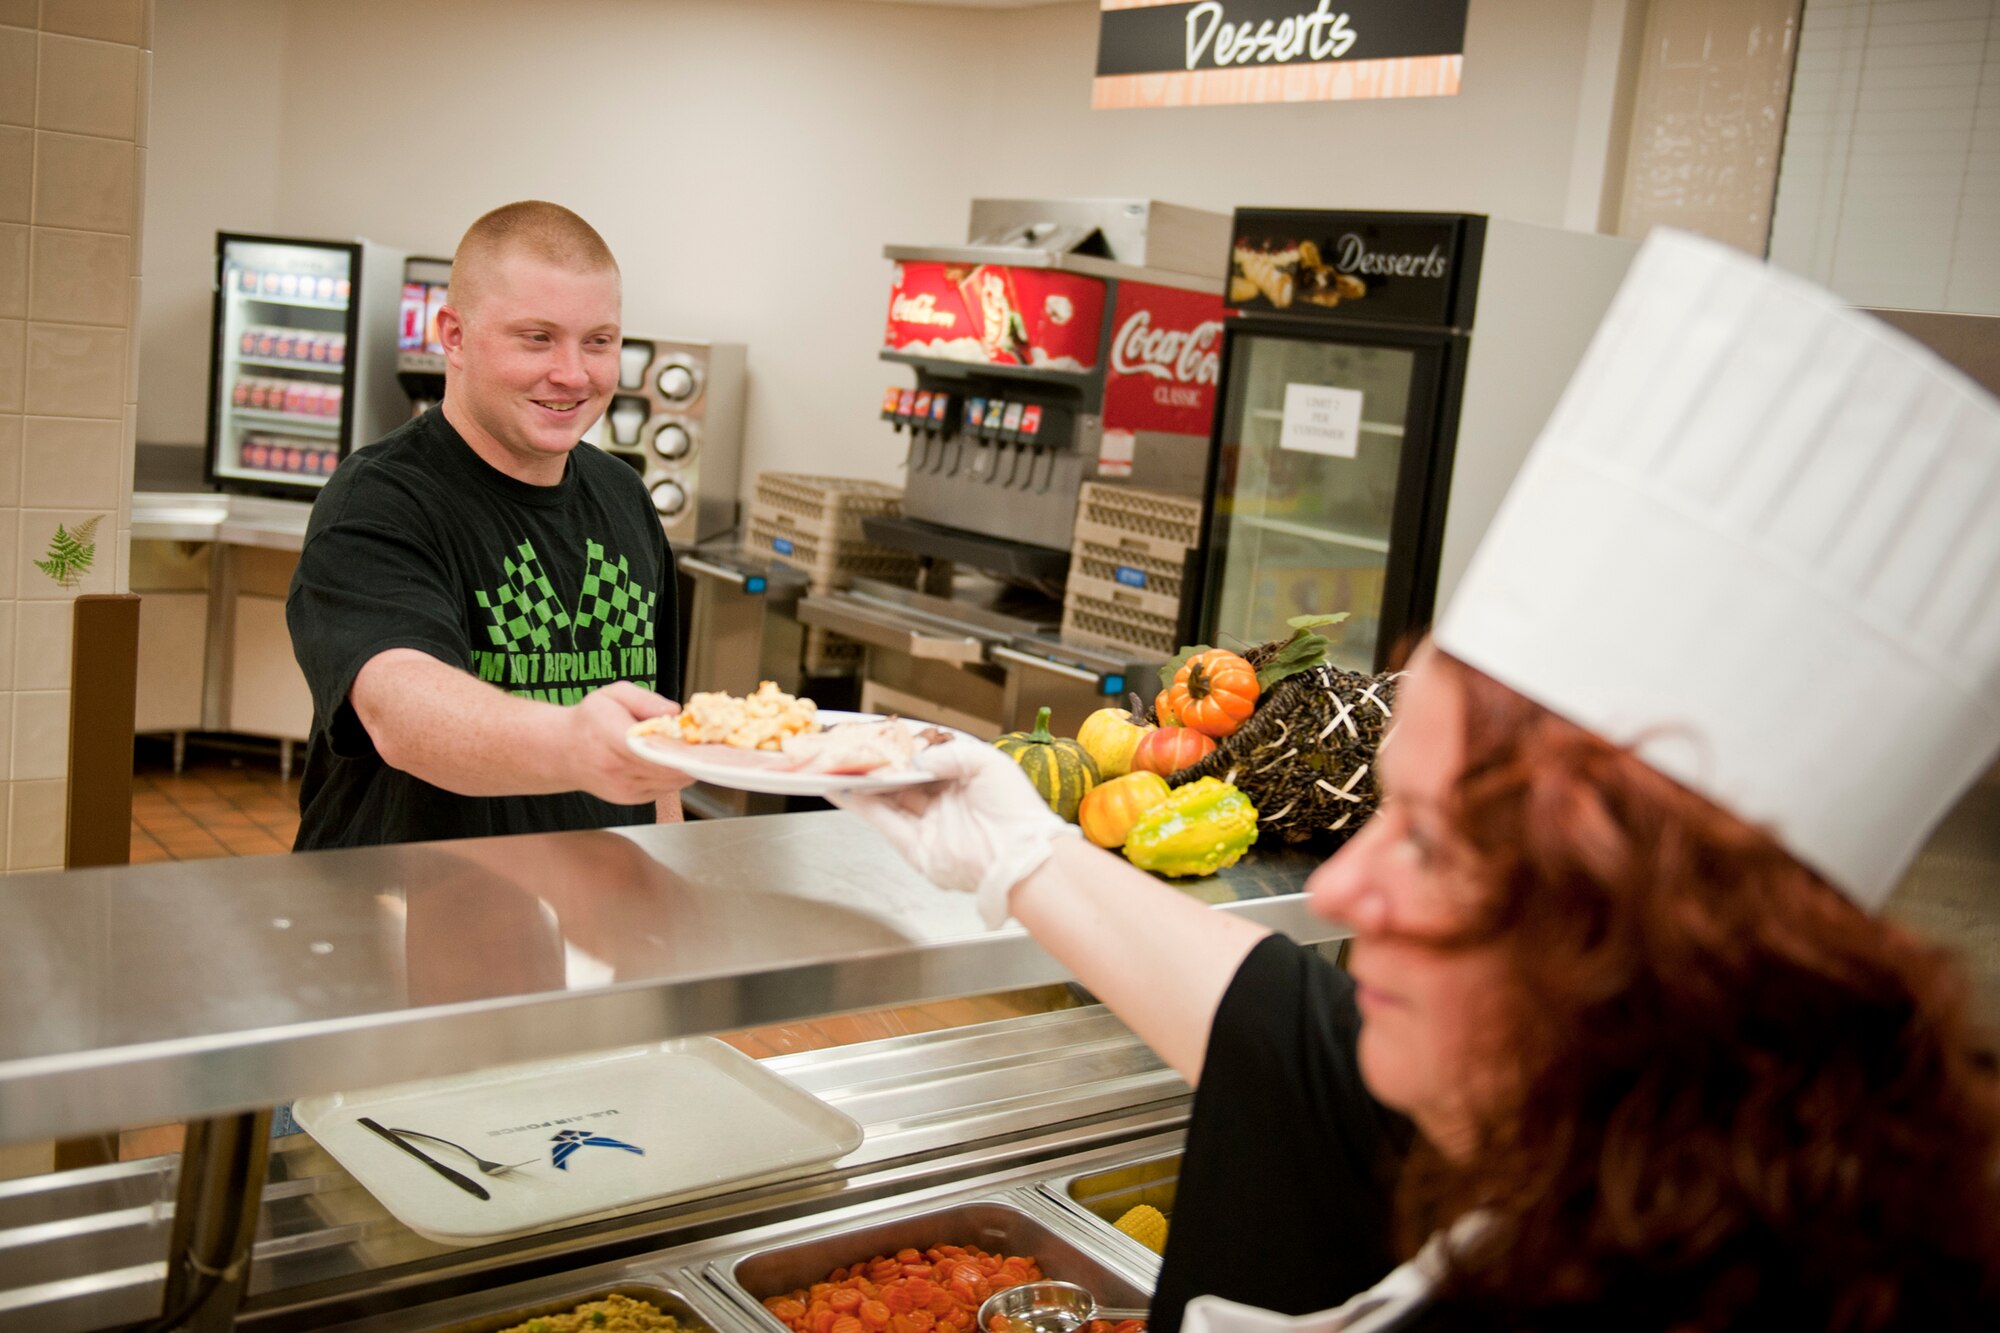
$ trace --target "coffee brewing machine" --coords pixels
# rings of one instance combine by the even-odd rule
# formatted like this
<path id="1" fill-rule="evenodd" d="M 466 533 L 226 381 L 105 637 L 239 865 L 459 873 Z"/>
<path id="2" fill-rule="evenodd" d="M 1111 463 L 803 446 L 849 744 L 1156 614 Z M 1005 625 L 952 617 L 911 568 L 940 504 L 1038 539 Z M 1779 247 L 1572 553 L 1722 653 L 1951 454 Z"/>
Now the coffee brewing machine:
<path id="1" fill-rule="evenodd" d="M 988 733 L 1026 727 L 1044 703 L 1055 709 L 1055 726 L 1074 727 L 1091 710 L 1145 687 L 1162 654 L 1065 639 L 1060 628 L 1081 487 L 1091 481 L 1197 500 L 1203 490 L 1215 401 L 1229 217 L 1147 200 L 976 200 L 963 245 L 885 247 L 894 269 L 880 356 L 912 372 L 882 394 L 880 416 L 904 438 L 905 486 L 900 515 L 865 519 L 868 540 L 919 556 L 926 573 L 914 591 L 858 579 L 850 590 L 803 598 L 798 617 L 865 643 L 861 707 L 928 717 Z"/>

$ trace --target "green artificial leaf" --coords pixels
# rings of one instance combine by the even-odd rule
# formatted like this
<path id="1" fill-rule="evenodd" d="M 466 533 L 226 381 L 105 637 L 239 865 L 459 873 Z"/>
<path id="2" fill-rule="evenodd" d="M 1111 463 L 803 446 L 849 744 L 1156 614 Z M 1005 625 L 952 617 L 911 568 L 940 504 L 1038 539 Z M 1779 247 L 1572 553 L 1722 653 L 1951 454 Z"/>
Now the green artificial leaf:
<path id="1" fill-rule="evenodd" d="M 1260 691 L 1267 691 L 1283 680 L 1322 665 L 1326 660 L 1326 653 L 1331 641 L 1317 634 L 1302 631 L 1284 645 L 1276 656 L 1258 672 Z"/>
<path id="2" fill-rule="evenodd" d="M 1185 649 L 1160 668 L 1159 677 L 1163 688 L 1170 686 L 1181 668 L 1193 657 L 1213 650 L 1211 645 L 1197 645 Z"/>
<path id="3" fill-rule="evenodd" d="M 1341 623 L 1349 619 L 1350 613 L 1343 612 L 1323 615 L 1308 615 L 1289 618 L 1286 623 L 1296 631 L 1310 631 L 1329 625 Z"/>

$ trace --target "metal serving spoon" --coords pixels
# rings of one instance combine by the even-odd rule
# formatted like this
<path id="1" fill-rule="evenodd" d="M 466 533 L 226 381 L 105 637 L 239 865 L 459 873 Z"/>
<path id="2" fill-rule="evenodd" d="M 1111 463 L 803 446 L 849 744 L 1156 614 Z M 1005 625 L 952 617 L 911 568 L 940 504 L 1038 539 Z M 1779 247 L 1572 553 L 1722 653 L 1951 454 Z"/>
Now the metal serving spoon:
<path id="1" fill-rule="evenodd" d="M 1040 1333 L 1074 1333 L 1094 1320 L 1148 1319 L 1147 1310 L 1099 1307 L 1090 1291 L 1073 1283 L 1047 1280 L 1020 1284 L 995 1294 L 982 1304 L 977 1316 L 980 1333 L 988 1333 L 995 1316 L 1007 1320 L 1009 1327 Z"/>

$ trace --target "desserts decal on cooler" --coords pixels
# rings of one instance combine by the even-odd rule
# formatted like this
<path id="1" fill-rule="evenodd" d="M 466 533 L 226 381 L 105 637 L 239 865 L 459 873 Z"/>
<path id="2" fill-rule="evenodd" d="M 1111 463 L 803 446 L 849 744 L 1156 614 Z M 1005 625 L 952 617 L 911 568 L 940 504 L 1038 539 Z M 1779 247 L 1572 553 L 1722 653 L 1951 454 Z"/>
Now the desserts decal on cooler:
<path id="1" fill-rule="evenodd" d="M 1232 250 L 1232 268 L 1228 295 L 1230 305 L 1241 305 L 1261 299 L 1278 309 L 1288 309 L 1296 299 L 1318 306 L 1335 307 L 1345 300 L 1358 300 L 1369 294 L 1365 280 L 1326 261 L 1317 243 L 1309 239 L 1256 246 L 1239 241 Z"/>

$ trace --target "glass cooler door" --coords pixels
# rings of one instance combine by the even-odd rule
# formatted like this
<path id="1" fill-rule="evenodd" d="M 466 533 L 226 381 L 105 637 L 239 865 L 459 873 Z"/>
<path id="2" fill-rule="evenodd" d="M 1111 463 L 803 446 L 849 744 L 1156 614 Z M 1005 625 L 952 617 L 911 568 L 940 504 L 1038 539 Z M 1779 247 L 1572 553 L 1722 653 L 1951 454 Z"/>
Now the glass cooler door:
<path id="1" fill-rule="evenodd" d="M 1285 636 L 1288 617 L 1346 611 L 1350 620 L 1328 629 L 1334 664 L 1359 673 L 1380 670 L 1411 621 L 1428 615 L 1411 607 L 1411 591 L 1436 555 L 1420 551 L 1442 349 L 1437 343 L 1367 344 L 1235 329 L 1224 351 L 1224 379 L 1201 631 L 1202 642 L 1237 648 Z"/>
<path id="2" fill-rule="evenodd" d="M 352 411 L 350 348 L 354 342 L 358 246 L 339 244 L 281 241 L 225 235 L 219 238 L 216 338 L 212 366 L 209 456 L 210 477 L 224 488 L 294 493 L 323 484 L 341 459 Z"/>

